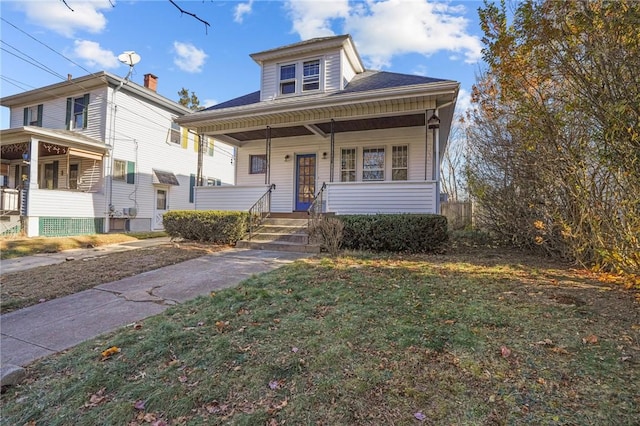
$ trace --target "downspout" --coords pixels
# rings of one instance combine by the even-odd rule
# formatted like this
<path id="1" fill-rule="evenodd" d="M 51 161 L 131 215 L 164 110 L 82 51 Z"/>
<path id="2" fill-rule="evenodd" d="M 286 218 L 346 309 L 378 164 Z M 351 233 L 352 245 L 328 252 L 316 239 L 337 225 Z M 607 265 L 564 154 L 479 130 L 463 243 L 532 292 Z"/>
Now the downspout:
<path id="1" fill-rule="evenodd" d="M 330 177 L 329 181 L 332 182 L 334 181 L 334 154 L 335 148 L 334 127 L 334 119 L 331 119 L 331 126 L 330 147 Z"/>

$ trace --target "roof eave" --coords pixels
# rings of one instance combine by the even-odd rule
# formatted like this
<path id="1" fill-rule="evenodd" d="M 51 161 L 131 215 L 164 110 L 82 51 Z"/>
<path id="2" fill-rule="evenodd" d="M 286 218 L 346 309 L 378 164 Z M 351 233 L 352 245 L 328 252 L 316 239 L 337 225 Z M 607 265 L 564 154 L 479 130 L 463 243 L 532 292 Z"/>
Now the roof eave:
<path id="1" fill-rule="evenodd" d="M 451 95 L 455 99 L 459 89 L 459 83 L 451 80 L 441 82 L 424 84 L 375 90 L 359 93 L 351 93 L 347 96 L 336 99 L 336 97 L 326 96 L 305 102 L 301 102 L 300 98 L 292 98 L 289 102 L 275 101 L 265 101 L 253 104 L 216 110 L 199 112 L 178 118 L 176 122 L 182 126 L 187 127 L 191 124 L 200 123 L 210 120 L 239 119 L 261 114 L 296 112 L 318 108 L 335 107 L 362 102 L 388 101 L 415 96 L 432 96 Z"/>

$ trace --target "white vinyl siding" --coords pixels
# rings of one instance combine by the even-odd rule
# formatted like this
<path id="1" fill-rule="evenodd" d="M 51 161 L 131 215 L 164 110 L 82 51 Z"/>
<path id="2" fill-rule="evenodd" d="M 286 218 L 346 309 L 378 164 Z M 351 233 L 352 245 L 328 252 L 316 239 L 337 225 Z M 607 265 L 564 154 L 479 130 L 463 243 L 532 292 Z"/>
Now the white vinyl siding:
<path id="1" fill-rule="evenodd" d="M 326 207 L 328 211 L 338 214 L 419 213 L 436 213 L 436 182 L 388 182 L 332 183 L 327 184 L 326 195 Z"/>

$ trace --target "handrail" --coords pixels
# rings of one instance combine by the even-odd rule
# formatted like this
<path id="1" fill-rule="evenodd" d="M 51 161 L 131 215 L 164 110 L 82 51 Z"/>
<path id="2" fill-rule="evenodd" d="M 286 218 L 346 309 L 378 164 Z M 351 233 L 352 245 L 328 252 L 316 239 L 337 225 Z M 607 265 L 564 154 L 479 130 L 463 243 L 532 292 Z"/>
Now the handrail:
<path id="1" fill-rule="evenodd" d="M 263 221 L 270 216 L 271 210 L 270 211 L 271 203 L 271 192 L 276 189 L 276 184 L 271 184 L 269 188 L 258 200 L 249 210 L 249 233 L 248 237 L 249 241 L 252 238 L 254 229 L 260 226 Z"/>
<path id="2" fill-rule="evenodd" d="M 323 183 L 316 195 L 315 193 L 313 200 L 311 204 L 307 210 L 308 215 L 309 215 L 307 227 L 307 234 L 310 241 L 311 235 L 312 225 L 314 221 L 318 220 L 323 209 L 323 196 L 327 186 L 325 181 Z"/>

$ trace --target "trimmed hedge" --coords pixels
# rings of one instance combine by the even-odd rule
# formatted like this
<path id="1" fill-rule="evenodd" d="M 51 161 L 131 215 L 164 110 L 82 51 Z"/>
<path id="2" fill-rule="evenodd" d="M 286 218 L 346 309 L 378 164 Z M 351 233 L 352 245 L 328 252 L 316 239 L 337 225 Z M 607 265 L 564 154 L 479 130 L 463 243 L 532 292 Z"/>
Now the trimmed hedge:
<path id="1" fill-rule="evenodd" d="M 165 231 L 171 238 L 182 238 L 187 240 L 191 240 L 211 242 L 218 244 L 234 244 L 245 235 L 249 221 L 249 213 L 237 211 L 212 211 L 174 210 L 164 214 L 163 219 L 163 223 Z"/>
<path id="2" fill-rule="evenodd" d="M 345 225 L 343 233 L 342 248 L 347 249 L 372 251 L 420 253 L 435 251 L 448 240 L 447 221 L 445 216 L 430 214 L 377 214 L 373 215 L 343 215 L 337 216 Z"/>

